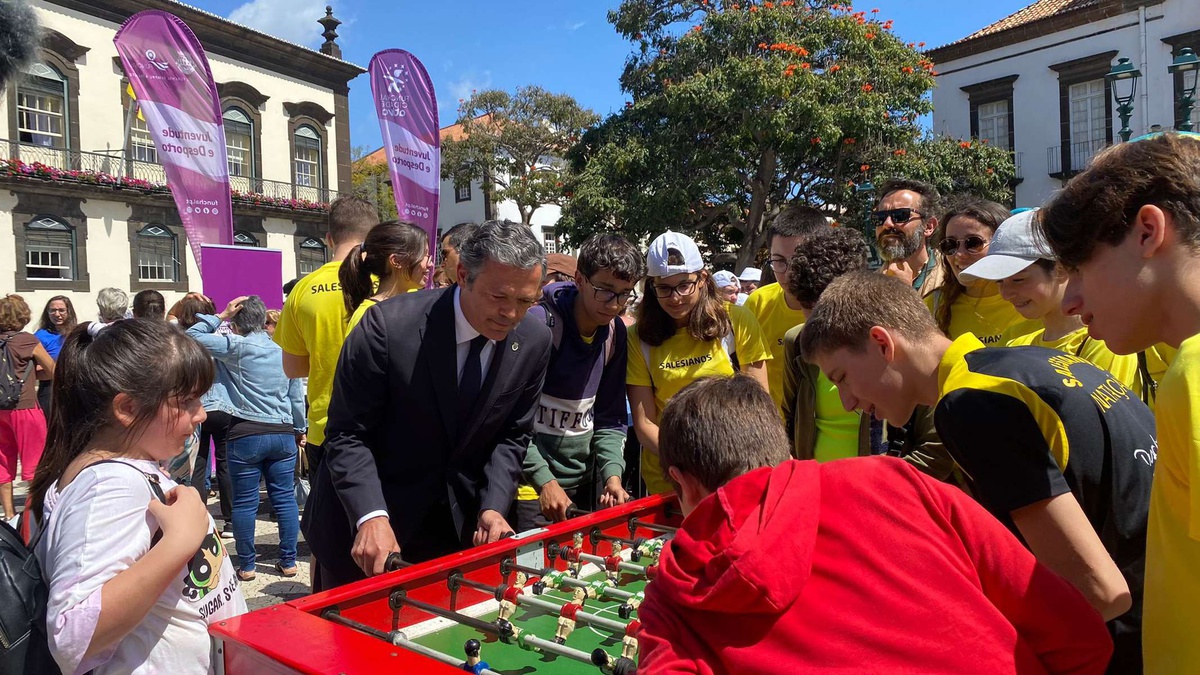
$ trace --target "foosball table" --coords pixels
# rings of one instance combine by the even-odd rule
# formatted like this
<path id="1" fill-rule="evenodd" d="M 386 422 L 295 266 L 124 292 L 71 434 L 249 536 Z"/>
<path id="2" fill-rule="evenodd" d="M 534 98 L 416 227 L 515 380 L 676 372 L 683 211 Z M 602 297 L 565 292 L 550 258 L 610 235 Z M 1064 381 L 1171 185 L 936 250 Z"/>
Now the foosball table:
<path id="1" fill-rule="evenodd" d="M 277 673 L 382 673 L 508 675 L 595 673 L 636 674 L 639 623 L 638 612 L 646 585 L 656 574 L 660 551 L 682 520 L 675 497 L 658 495 L 592 513 L 582 513 L 564 522 L 416 565 L 405 565 L 397 556 L 389 560 L 390 573 L 243 615 L 210 626 L 223 672 L 235 675 Z"/>

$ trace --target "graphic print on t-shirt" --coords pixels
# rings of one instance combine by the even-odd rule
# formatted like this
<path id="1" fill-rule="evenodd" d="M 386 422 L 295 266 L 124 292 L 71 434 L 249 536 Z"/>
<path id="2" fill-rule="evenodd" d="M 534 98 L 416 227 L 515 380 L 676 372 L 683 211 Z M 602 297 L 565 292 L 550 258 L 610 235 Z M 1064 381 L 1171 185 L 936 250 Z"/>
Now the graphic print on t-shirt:
<path id="1" fill-rule="evenodd" d="M 227 559 L 225 547 L 215 531 L 211 530 L 203 541 L 201 547 L 189 562 L 184 580 L 183 597 L 193 601 L 202 599 L 217 588 L 220 580 L 220 570 L 222 565 Z"/>

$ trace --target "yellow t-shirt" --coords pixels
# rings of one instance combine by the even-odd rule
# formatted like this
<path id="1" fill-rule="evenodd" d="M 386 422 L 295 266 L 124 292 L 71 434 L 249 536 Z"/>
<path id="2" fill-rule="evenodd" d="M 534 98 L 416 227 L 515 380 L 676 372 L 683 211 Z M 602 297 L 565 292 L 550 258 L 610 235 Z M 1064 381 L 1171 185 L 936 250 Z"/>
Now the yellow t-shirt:
<path id="1" fill-rule="evenodd" d="M 773 358 L 766 365 L 770 394 L 777 407 L 782 408 L 783 397 L 784 361 L 784 352 L 783 339 L 788 330 L 803 323 L 805 319 L 803 312 L 791 309 L 787 306 L 783 289 L 777 282 L 762 287 L 753 292 L 746 301 L 744 307 L 753 313 L 761 328 L 764 340 Z"/>
<path id="2" fill-rule="evenodd" d="M 367 298 L 356 309 L 349 319 L 346 330 L 347 337 L 351 331 L 358 325 L 365 313 L 369 308 L 378 303 L 373 299 Z"/>
<path id="3" fill-rule="evenodd" d="M 308 443 L 323 444 L 335 369 L 346 331 L 346 313 L 338 277 L 341 261 L 333 261 L 324 265 L 298 282 L 285 302 L 273 339 L 284 351 L 297 356 L 307 356 L 309 360 L 308 390 L 309 414 Z"/>
<path id="4" fill-rule="evenodd" d="M 667 401 L 687 385 L 700 378 L 711 376 L 732 376 L 735 372 L 722 340 L 697 341 L 683 327 L 660 346 L 651 346 L 641 341 L 635 324 L 628 332 L 627 386 L 649 386 L 654 390 L 656 421 L 660 416 Z M 753 314 L 745 308 L 734 305 L 726 305 L 733 327 L 734 352 L 739 363 L 746 365 L 773 358 L 763 341 L 762 332 Z M 671 485 L 663 478 L 657 455 L 643 450 L 641 462 L 642 475 L 649 491 L 655 494 L 671 491 Z M 647 350 L 653 367 L 649 367 L 645 354 Z"/>
<path id="5" fill-rule="evenodd" d="M 859 449 L 859 439 L 860 417 L 858 413 L 846 411 L 842 403 L 836 386 L 821 372 L 818 376 L 815 386 L 816 441 L 813 458 L 820 462 L 857 456 Z"/>
<path id="6" fill-rule="evenodd" d="M 1200 590 L 1200 433 L 1200 338 L 1199 334 L 1184 341 L 1158 388 L 1156 423 L 1158 440 L 1157 456 L 1148 523 L 1143 620 L 1143 648 L 1145 673 L 1194 673 L 1200 661 Z"/>
<path id="7" fill-rule="evenodd" d="M 967 333 L 973 333 L 986 347 L 1003 346 L 1009 337 L 1029 334 L 1041 328 L 1040 322 L 1024 319 L 1010 303 L 996 293 L 976 298 L 961 294 L 955 301 L 952 307 L 948 336 L 952 341 Z M 925 297 L 926 306 L 937 316 L 936 307 L 942 296 L 942 291 Z"/>

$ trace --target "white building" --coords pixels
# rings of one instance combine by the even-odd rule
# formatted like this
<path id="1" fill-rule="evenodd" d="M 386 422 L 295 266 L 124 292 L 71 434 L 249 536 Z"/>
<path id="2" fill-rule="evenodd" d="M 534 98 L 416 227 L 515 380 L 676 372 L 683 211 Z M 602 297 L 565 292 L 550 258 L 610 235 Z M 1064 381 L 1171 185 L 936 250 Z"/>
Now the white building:
<path id="1" fill-rule="evenodd" d="M 205 48 L 222 101 L 234 205 L 235 243 L 283 250 L 283 280 L 305 273 L 324 263 L 327 201 L 350 187 L 348 82 L 365 70 L 340 59 L 333 16 L 312 18 L 324 24 L 326 41 L 319 52 L 300 47 L 171 0 L 30 0 L 45 30 L 38 59 L 23 80 L 10 82 L 0 98 L 0 119 L 8 124 L 0 133 L 0 291 L 22 293 L 37 318 L 48 298 L 61 293 L 71 298 L 82 321 L 95 318 L 95 293 L 110 285 L 134 293 L 145 288 L 162 291 L 170 304 L 187 290 L 202 290 L 198 270 L 145 123 L 134 118 L 128 144 L 124 141 L 130 101 L 128 83 L 112 39 L 123 21 L 136 12 L 157 8 L 179 16 L 191 27 Z M 33 176 L 23 174 L 34 162 L 45 166 Z"/>
<path id="2" fill-rule="evenodd" d="M 951 44 L 931 50 L 928 55 L 936 63 L 937 86 L 933 94 L 933 131 L 960 138 L 975 137 L 1015 152 L 1020 171 L 1016 192 L 1016 206 L 1036 206 L 1083 168 L 1095 153 L 1118 139 L 1121 126 L 1111 88 L 1104 78 L 1119 57 L 1126 57 L 1141 70 L 1130 127 L 1134 137 L 1155 129 L 1171 129 L 1178 125 L 1176 101 L 1182 86 L 1182 76 L 1169 74 L 1168 67 L 1183 48 L 1200 49 L 1200 12 L 1196 0 L 1039 0 L 1016 13 Z"/>

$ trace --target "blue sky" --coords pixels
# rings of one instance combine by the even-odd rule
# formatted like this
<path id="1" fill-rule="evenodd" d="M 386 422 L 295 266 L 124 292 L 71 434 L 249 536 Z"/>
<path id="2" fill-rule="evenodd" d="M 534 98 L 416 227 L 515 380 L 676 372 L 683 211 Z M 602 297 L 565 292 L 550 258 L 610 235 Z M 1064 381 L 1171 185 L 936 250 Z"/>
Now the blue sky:
<path id="1" fill-rule="evenodd" d="M 408 0 L 183 0 L 198 7 L 268 33 L 315 49 L 322 41 L 317 19 L 323 17 L 325 4 L 333 4 L 335 16 L 345 22 L 339 31 L 344 58 L 365 68 L 374 52 L 388 48 L 403 48 L 413 53 L 426 65 L 438 96 L 441 125 L 454 124 L 458 99 L 468 96 L 473 89 L 498 88 L 510 90 L 529 84 L 568 94 L 603 116 L 620 108 L 625 100 L 617 82 L 631 48 L 606 21 L 607 10 L 618 5 L 620 0 L 543 0 L 501 1 L 459 0 L 423 2 Z M 880 8 L 880 18 L 894 18 L 894 31 L 906 41 L 925 42 L 931 47 L 956 40 L 1031 3 L 1033 0 L 994 0 L 985 3 L 954 0 L 866 0 L 858 9 Z M 380 135 L 370 98 L 368 78 L 364 74 L 351 83 L 351 144 L 373 150 L 380 145 Z"/>

